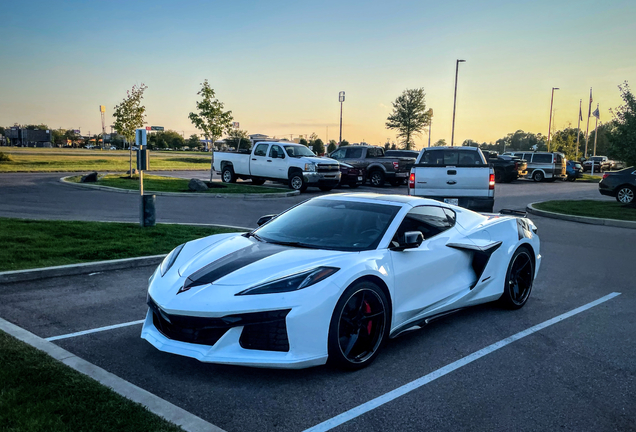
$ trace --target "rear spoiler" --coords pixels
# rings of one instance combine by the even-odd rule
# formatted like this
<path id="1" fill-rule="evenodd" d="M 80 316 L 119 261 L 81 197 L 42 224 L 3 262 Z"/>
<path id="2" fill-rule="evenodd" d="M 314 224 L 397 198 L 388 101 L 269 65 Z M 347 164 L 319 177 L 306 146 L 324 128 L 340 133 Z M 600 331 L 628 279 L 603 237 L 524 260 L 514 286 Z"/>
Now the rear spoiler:
<path id="1" fill-rule="evenodd" d="M 527 213 L 526 211 L 522 211 L 509 209 L 501 209 L 498 214 L 505 215 L 519 217 L 527 217 Z"/>

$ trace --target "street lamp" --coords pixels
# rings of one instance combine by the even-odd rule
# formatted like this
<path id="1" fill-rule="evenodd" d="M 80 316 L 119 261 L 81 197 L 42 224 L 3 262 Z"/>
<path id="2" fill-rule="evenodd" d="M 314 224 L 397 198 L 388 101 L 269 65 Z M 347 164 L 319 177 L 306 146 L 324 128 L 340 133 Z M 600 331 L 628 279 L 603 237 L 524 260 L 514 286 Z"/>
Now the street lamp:
<path id="1" fill-rule="evenodd" d="M 548 148 L 548 153 L 550 150 L 550 140 L 551 128 L 552 116 L 553 102 L 554 92 L 555 90 L 559 90 L 559 88 L 553 88 L 555 87 L 552 88 L 551 97 L 550 116 L 549 121 L 548 140 L 547 146 Z"/>
<path id="2" fill-rule="evenodd" d="M 340 130 L 338 146 L 339 144 L 339 147 L 342 140 L 342 115 L 343 103 L 345 100 L 345 93 L 344 91 L 340 91 L 339 94 L 339 101 L 341 105 L 340 120 Z"/>
<path id="3" fill-rule="evenodd" d="M 456 62 L 456 74 L 455 81 L 454 102 L 453 113 L 452 126 L 451 147 L 453 147 L 454 143 L 454 133 L 455 122 L 456 100 L 457 88 L 458 70 L 458 66 L 460 62 L 465 62 L 465 60 L 460 60 L 459 58 Z"/>

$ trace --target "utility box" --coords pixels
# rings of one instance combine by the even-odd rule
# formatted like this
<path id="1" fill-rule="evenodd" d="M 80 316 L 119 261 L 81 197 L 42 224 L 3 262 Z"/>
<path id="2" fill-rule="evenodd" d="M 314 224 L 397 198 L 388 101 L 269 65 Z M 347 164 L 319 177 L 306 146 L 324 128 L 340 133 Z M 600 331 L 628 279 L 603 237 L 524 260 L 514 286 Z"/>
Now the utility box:
<path id="1" fill-rule="evenodd" d="M 150 151 L 145 148 L 137 150 L 137 169 L 138 171 L 149 170 L 149 152 Z"/>

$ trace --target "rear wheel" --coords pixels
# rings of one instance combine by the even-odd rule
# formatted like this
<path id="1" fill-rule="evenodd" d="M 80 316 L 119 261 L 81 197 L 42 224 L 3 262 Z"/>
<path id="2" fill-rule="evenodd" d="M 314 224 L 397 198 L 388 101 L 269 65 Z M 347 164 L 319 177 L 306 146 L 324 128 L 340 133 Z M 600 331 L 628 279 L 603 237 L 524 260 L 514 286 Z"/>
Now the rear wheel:
<path id="1" fill-rule="evenodd" d="M 545 177 L 543 172 L 541 171 L 535 171 L 532 176 L 532 177 L 535 182 L 539 182 L 543 181 Z"/>
<path id="2" fill-rule="evenodd" d="M 236 181 L 236 177 L 232 167 L 228 166 L 223 169 L 222 174 L 222 181 L 225 183 L 235 183 Z"/>
<path id="3" fill-rule="evenodd" d="M 356 370 L 368 366 L 376 357 L 388 338 L 389 328 L 389 312 L 388 301 L 383 291 L 375 283 L 363 281 L 347 288 L 336 305 L 331 319 L 328 338 L 328 362 L 337 367 L 349 370 Z"/>
<path id="4" fill-rule="evenodd" d="M 383 172 L 379 170 L 376 170 L 371 173 L 369 177 L 370 182 L 372 186 L 376 187 L 380 187 L 384 186 L 385 182 L 385 176 Z"/>
<path id="5" fill-rule="evenodd" d="M 507 307 L 511 309 L 518 309 L 524 306 L 528 299 L 532 290 L 534 275 L 534 263 L 529 249 L 523 246 L 517 249 L 513 255 L 509 265 L 504 286 L 504 292 L 500 300 Z"/>
<path id="6" fill-rule="evenodd" d="M 636 191 L 632 187 L 628 186 L 622 186 L 618 188 L 616 198 L 617 201 L 622 204 L 634 204 L 635 202 Z"/>

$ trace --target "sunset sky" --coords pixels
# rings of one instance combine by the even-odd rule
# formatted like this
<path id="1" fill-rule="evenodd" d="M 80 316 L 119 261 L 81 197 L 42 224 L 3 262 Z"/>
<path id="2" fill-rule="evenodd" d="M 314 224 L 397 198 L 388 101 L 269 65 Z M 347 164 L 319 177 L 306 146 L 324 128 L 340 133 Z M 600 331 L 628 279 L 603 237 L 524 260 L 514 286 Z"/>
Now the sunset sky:
<path id="1" fill-rule="evenodd" d="M 197 132 L 186 116 L 193 111 L 200 83 L 207 77 L 222 102 L 248 132 L 280 136 L 316 133 L 323 139 L 338 139 L 339 106 L 338 91 L 345 90 L 343 137 L 351 142 L 366 141 L 376 145 L 396 136 L 384 127 L 393 100 L 406 88 L 424 87 L 428 106 L 433 108 L 432 140 L 450 140 L 455 66 L 456 58 L 468 61 L 460 64 L 456 124 L 456 144 L 466 139 L 492 141 L 518 129 L 547 134 L 551 87 L 559 87 L 554 100 L 556 129 L 576 124 L 580 98 L 583 99 L 584 130 L 590 86 L 594 88 L 594 107 L 600 102 L 601 122 L 610 119 L 609 108 L 621 105 L 617 85 L 627 80 L 636 88 L 636 1 L 421 1 L 226 1 L 151 1 L 38 2 L 26 1 L 4 1 L 0 34 L 0 125 L 47 123 L 50 127 L 81 128 L 82 133 L 100 133 L 99 105 L 106 105 L 108 132 L 113 110 L 133 84 L 146 83 L 147 123 L 190 134 Z M 415 140 L 419 148 L 427 143 L 427 134 Z"/>

